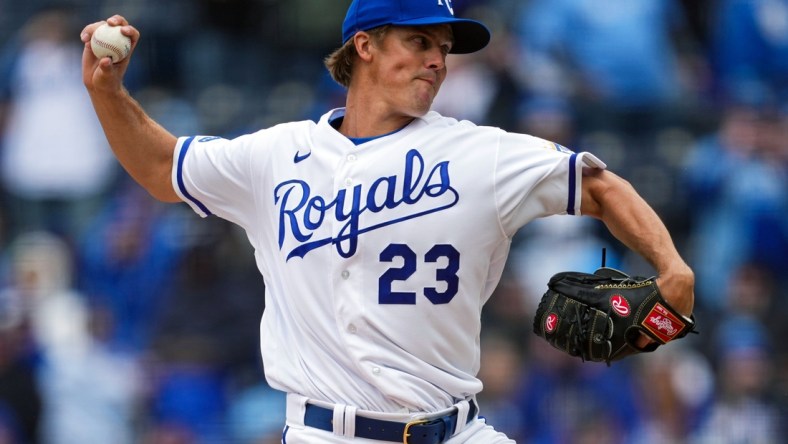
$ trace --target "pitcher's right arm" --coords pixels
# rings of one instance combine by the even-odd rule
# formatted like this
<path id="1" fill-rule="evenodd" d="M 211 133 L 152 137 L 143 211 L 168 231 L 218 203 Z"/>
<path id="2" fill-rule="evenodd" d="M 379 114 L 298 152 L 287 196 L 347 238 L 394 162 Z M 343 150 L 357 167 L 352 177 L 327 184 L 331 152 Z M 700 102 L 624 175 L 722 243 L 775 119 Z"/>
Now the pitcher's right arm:
<path id="1" fill-rule="evenodd" d="M 93 33 L 103 22 L 94 23 L 85 27 L 81 34 L 81 39 L 85 45 L 82 60 L 83 82 L 90 96 L 94 108 L 109 143 L 117 159 L 130 176 L 157 199 L 166 202 L 181 202 L 172 185 L 171 174 L 173 163 L 173 154 L 177 138 L 148 116 L 137 101 L 133 99 L 123 85 L 123 79 L 140 35 L 138 31 L 121 16 L 115 15 L 105 21 L 112 26 L 122 26 L 122 33 L 132 39 L 132 49 L 128 56 L 114 65 L 109 58 L 98 59 L 93 53 L 90 46 L 90 39 Z"/>

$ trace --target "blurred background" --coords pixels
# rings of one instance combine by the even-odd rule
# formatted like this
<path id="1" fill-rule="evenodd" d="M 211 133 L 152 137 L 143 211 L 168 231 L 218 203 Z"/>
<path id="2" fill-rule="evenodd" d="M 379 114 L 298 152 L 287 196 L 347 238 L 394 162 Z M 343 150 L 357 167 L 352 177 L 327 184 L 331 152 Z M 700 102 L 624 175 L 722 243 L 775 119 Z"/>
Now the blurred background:
<path id="1" fill-rule="evenodd" d="M 280 442 L 285 398 L 265 385 L 258 347 L 258 325 L 265 291 L 243 232 L 217 218 L 201 220 L 184 205 L 160 205 L 126 177 L 110 153 L 81 82 L 79 30 L 88 23 L 123 13 L 142 33 L 125 85 L 153 117 L 176 135 L 206 134 L 232 137 L 287 120 L 313 119 L 344 102 L 344 91 L 329 79 L 321 59 L 338 46 L 347 0 L 0 0 L 0 443 L 268 444 Z M 576 150 L 593 152 L 635 186 L 666 222 L 679 249 L 697 273 L 696 312 L 701 334 L 661 348 L 657 353 L 605 366 L 563 357 L 530 332 L 533 312 L 551 274 L 568 269 L 594 271 L 605 247 L 608 265 L 646 276 L 654 272 L 609 235 L 595 220 L 556 216 L 529 224 L 516 236 L 506 273 L 484 312 L 480 405 L 489 422 L 522 444 L 784 443 L 788 412 L 788 290 L 778 284 L 788 265 L 788 0 L 454 0 L 457 14 L 482 20 L 494 31 L 491 45 L 479 54 L 449 57 L 449 76 L 433 108 L 444 114 L 546 138 Z"/>

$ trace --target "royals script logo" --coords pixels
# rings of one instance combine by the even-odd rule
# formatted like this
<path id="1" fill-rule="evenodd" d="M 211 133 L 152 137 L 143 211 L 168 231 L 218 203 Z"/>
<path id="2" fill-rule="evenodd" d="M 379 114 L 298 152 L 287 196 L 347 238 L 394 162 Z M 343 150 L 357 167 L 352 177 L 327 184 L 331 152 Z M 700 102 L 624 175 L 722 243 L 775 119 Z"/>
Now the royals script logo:
<path id="1" fill-rule="evenodd" d="M 351 188 L 339 190 L 335 196 L 322 196 L 314 193 L 308 182 L 296 179 L 284 181 L 274 188 L 274 197 L 279 216 L 278 244 L 281 250 L 286 245 L 296 245 L 287 255 L 287 260 L 296 257 L 303 257 L 309 252 L 320 247 L 334 244 L 339 255 L 346 258 L 353 256 L 357 249 L 359 236 L 372 231 L 450 208 L 458 202 L 459 194 L 450 184 L 449 161 L 442 161 L 427 171 L 423 156 L 415 148 L 406 153 L 403 171 L 375 179 L 365 186 L 360 184 Z M 317 239 L 313 238 L 315 233 L 328 219 L 339 226 L 334 235 Z M 374 223 L 364 224 L 364 217 L 367 213 L 385 217 L 376 217 Z"/>

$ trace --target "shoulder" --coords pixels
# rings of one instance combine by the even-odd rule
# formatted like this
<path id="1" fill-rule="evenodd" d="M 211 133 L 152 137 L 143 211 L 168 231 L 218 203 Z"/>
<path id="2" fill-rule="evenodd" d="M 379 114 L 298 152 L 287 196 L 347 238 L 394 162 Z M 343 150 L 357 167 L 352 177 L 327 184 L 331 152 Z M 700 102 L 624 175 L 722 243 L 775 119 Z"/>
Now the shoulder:
<path id="1" fill-rule="evenodd" d="M 503 145 L 508 145 L 532 149 L 539 149 L 561 153 L 568 155 L 574 154 L 574 151 L 562 145 L 555 142 L 528 134 L 508 132 L 504 132 L 501 137 L 501 141 Z"/>
<path id="2" fill-rule="evenodd" d="M 276 124 L 272 126 L 253 130 L 237 136 L 227 139 L 222 139 L 226 145 L 233 146 L 267 146 L 278 141 L 291 140 L 299 140 L 311 133 L 317 125 L 314 121 L 308 120 L 304 120 Z"/>
<path id="3" fill-rule="evenodd" d="M 450 131 L 454 136 L 467 137 L 474 135 L 490 137 L 495 137 L 498 142 L 504 147 L 508 146 L 524 148 L 542 149 L 572 155 L 573 151 L 557 143 L 531 135 L 522 133 L 509 132 L 497 127 L 479 125 L 467 120 L 458 120 L 454 118 L 443 116 L 435 111 L 431 111 L 420 119 L 426 128 L 443 132 Z"/>
<path id="4" fill-rule="evenodd" d="M 253 152 L 266 151 L 279 145 L 284 145 L 286 141 L 299 139 L 309 132 L 316 123 L 308 121 L 299 122 L 290 122 L 277 124 L 269 127 L 248 130 L 239 134 L 225 136 L 207 135 L 197 135 L 185 138 L 183 144 L 191 148 L 198 147 L 214 152 L 239 152 L 244 150 Z"/>
<path id="5" fill-rule="evenodd" d="M 444 116 L 435 111 L 431 111 L 419 119 L 426 128 L 434 129 L 438 129 L 442 131 L 450 130 L 457 134 L 500 134 L 505 133 L 502 129 L 495 127 L 478 125 L 473 122 L 466 120 L 457 120 L 456 118 Z"/>
<path id="6" fill-rule="evenodd" d="M 268 133 L 277 134 L 296 133 L 311 130 L 317 127 L 317 122 L 310 120 L 303 120 L 301 121 L 294 121 L 276 124 L 270 127 L 259 130 L 254 134 L 261 133 L 263 134 Z"/>
<path id="7" fill-rule="evenodd" d="M 467 120 L 457 120 L 456 118 L 444 116 L 436 111 L 430 111 L 420 118 L 421 121 L 430 126 L 458 127 L 471 128 L 479 128 L 479 126 L 472 122 Z"/>

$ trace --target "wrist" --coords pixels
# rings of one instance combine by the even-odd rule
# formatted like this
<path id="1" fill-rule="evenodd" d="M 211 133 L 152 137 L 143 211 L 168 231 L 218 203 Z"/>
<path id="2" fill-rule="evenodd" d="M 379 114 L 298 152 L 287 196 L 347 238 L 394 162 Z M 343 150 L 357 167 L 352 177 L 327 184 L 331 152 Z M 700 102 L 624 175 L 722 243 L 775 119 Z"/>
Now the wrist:
<path id="1" fill-rule="evenodd" d="M 659 272 L 659 276 L 668 279 L 676 281 L 690 287 L 694 287 L 695 278 L 693 270 L 688 265 L 682 261 L 679 262 Z"/>
<path id="2" fill-rule="evenodd" d="M 694 274 L 690 267 L 685 264 L 664 271 L 660 274 L 656 281 L 658 287 L 663 297 L 679 312 L 684 316 L 688 316 L 693 312 L 694 304 L 694 289 L 695 279 Z"/>

